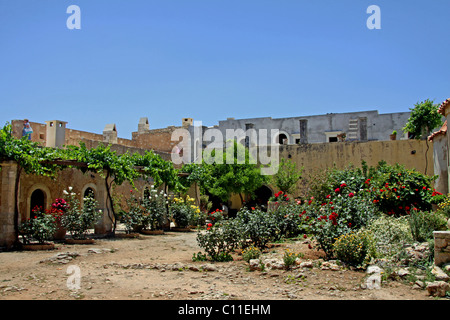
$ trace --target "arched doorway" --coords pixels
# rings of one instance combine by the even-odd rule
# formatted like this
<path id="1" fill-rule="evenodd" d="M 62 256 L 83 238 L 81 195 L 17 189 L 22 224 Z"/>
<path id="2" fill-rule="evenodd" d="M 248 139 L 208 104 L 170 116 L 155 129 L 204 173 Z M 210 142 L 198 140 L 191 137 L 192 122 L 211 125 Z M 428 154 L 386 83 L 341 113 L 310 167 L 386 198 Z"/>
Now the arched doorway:
<path id="1" fill-rule="evenodd" d="M 32 192 L 30 199 L 30 218 L 34 218 L 33 210 L 38 207 L 41 211 L 45 209 L 46 205 L 45 206 L 46 201 L 45 194 L 41 189 L 37 189 Z"/>
<path id="2" fill-rule="evenodd" d="M 289 144 L 289 140 L 286 134 L 282 133 L 281 132 L 278 136 L 278 143 L 281 145 L 285 145 Z"/>
<path id="3" fill-rule="evenodd" d="M 84 198 L 89 197 L 91 197 L 95 199 L 95 191 L 90 187 L 86 188 L 86 189 L 83 196 Z"/>
<path id="4" fill-rule="evenodd" d="M 267 203 L 269 199 L 273 194 L 273 192 L 269 187 L 265 186 L 262 186 L 256 190 L 254 194 L 256 196 L 249 203 L 248 207 L 258 207 L 265 211 L 267 210 Z"/>

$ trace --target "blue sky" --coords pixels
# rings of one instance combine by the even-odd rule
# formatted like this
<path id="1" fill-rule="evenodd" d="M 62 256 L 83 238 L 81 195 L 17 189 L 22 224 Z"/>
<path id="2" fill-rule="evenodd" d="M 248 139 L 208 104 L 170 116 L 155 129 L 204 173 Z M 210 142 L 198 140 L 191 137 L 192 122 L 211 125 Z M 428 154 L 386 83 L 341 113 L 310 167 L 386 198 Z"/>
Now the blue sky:
<path id="1" fill-rule="evenodd" d="M 97 0 L 46 0 L 40 1 L 0 0 L 0 122 L 28 118 L 32 121 L 61 120 L 68 121 L 68 128 L 100 133 L 106 124 L 116 123 L 119 137 L 130 138 L 141 117 L 148 117 L 151 129 L 179 125 L 183 117 L 191 117 L 209 126 L 227 118 L 284 117 L 370 110 L 378 110 L 383 113 L 408 111 L 416 103 L 428 98 L 440 103 L 450 97 L 450 0 L 371 1 L 357 0 Z M 367 7 L 377 4 L 381 10 L 381 30 L 370 30 L 366 27 Z M 78 5 L 81 10 L 81 30 L 69 30 L 65 24 L 69 16 L 65 11 L 69 5 Z"/>

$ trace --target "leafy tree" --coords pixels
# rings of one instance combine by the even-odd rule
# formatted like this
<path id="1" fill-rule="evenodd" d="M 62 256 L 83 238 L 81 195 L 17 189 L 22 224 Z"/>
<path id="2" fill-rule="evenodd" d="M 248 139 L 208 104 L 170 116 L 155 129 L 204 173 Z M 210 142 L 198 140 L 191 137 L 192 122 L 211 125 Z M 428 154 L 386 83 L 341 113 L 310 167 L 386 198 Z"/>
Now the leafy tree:
<path id="1" fill-rule="evenodd" d="M 433 103 L 435 102 L 428 99 L 420 103 L 416 103 L 414 108 L 410 108 L 411 112 L 411 115 L 403 129 L 404 133 L 409 133 L 411 137 L 418 140 L 422 139 L 426 137 L 430 134 L 432 130 L 442 125 L 442 116 L 438 112 L 439 105 Z"/>
<path id="2" fill-rule="evenodd" d="M 279 166 L 279 169 L 276 174 L 272 176 L 272 182 L 285 194 L 289 194 L 296 190 L 296 183 L 301 179 L 302 175 L 303 168 L 298 170 L 295 163 L 289 160 L 281 159 Z"/>
<path id="3" fill-rule="evenodd" d="M 69 146 L 67 149 L 67 156 L 80 162 L 86 163 L 87 167 L 82 170 L 87 170 L 95 172 L 104 178 L 107 195 L 110 206 L 107 210 L 110 218 L 114 223 L 113 234 L 115 231 L 118 218 L 115 212 L 113 200 L 111 193 L 112 184 L 119 185 L 128 180 L 133 187 L 134 185 L 134 181 L 138 176 L 138 174 L 134 167 L 133 157 L 128 153 L 119 155 L 114 151 L 110 151 L 111 145 L 106 146 L 100 143 L 96 148 L 88 149 L 85 144 L 81 142 L 80 147 L 74 146 Z M 114 220 L 110 214 L 110 209 L 114 218 Z"/>
<path id="4" fill-rule="evenodd" d="M 429 136 L 432 130 L 442 125 L 442 116 L 438 112 L 439 105 L 434 103 L 434 101 L 428 99 L 424 101 L 416 104 L 415 103 L 415 107 L 410 109 L 411 111 L 411 115 L 403 129 L 404 132 L 409 133 L 412 138 L 419 140 L 425 138 L 427 146 L 427 149 L 425 153 L 426 166 L 425 167 L 425 174 L 427 173 L 428 161 L 427 155 L 429 148 L 427 136 Z"/>
<path id="5" fill-rule="evenodd" d="M 243 146 L 235 141 L 231 141 L 233 148 L 227 147 L 226 152 L 222 152 L 223 159 L 223 163 L 206 163 L 204 160 L 202 165 L 206 167 L 205 172 L 211 177 L 205 183 L 204 187 L 207 188 L 208 192 L 224 201 L 228 200 L 231 194 L 239 194 L 242 202 L 244 202 L 242 194 L 252 195 L 256 190 L 268 181 L 267 176 L 261 174 L 259 166 L 253 163 L 248 150 Z M 214 158 L 216 150 L 212 150 L 211 155 Z"/>

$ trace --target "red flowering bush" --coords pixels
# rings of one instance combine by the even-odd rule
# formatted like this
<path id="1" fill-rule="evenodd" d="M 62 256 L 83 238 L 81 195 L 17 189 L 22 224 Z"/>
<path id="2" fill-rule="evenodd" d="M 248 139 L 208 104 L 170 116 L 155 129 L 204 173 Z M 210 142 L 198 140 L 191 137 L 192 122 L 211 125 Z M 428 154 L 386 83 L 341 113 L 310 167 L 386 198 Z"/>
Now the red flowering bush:
<path id="1" fill-rule="evenodd" d="M 24 243 L 27 244 L 31 243 L 32 241 L 36 241 L 41 244 L 45 243 L 47 241 L 52 239 L 54 234 L 56 231 L 56 221 L 54 215 L 48 212 L 43 211 L 41 207 L 35 207 L 32 211 L 32 217 L 24 220 L 19 224 L 19 235 L 21 236 Z"/>
<path id="2" fill-rule="evenodd" d="M 273 196 L 269 199 L 269 201 L 276 202 L 288 202 L 289 200 L 288 195 L 283 192 L 284 191 L 279 191 Z"/>
<path id="3" fill-rule="evenodd" d="M 208 212 L 207 219 L 208 221 L 208 219 L 212 221 L 212 224 L 214 224 L 220 221 L 224 218 L 223 214 L 223 210 L 217 209 L 216 210 L 209 213 Z"/>

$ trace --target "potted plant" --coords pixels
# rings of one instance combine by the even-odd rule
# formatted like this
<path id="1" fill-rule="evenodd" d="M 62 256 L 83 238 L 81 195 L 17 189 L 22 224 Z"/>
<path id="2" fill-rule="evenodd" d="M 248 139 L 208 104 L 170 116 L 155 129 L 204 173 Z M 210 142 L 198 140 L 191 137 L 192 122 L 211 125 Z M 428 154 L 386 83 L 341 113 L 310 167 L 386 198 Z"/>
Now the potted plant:
<path id="1" fill-rule="evenodd" d="M 54 249 L 54 243 L 48 243 L 49 240 L 53 239 L 56 229 L 56 223 L 55 216 L 48 212 L 43 211 L 41 207 L 37 207 L 32 210 L 32 217 L 24 220 L 19 224 L 19 234 L 22 238 L 23 243 L 22 245 L 22 249 L 29 250 L 49 250 Z"/>
<path id="2" fill-rule="evenodd" d="M 135 196 L 133 190 L 130 190 L 130 197 L 126 199 L 127 206 L 128 208 L 123 213 L 122 217 L 122 221 L 125 227 L 126 235 L 120 235 L 120 237 L 132 238 L 139 237 L 139 233 L 144 227 L 145 222 L 144 221 L 144 214 L 145 210 L 141 203 L 140 199 Z"/>
<path id="3" fill-rule="evenodd" d="M 392 140 L 396 140 L 397 132 L 395 129 L 390 136 L 391 141 Z"/>
<path id="4" fill-rule="evenodd" d="M 54 240 L 63 240 L 65 237 L 67 230 L 63 227 L 61 223 L 61 219 L 64 214 L 67 210 L 68 208 L 68 204 L 65 199 L 61 198 L 57 198 L 51 206 L 50 213 L 55 216 L 56 225 L 56 229 L 55 233 L 53 237 Z"/>
<path id="5" fill-rule="evenodd" d="M 166 203 L 167 205 L 166 195 L 162 189 L 159 193 L 154 189 L 153 185 L 148 195 L 149 196 L 145 195 L 143 200 L 142 205 L 144 209 L 143 220 L 143 225 L 144 227 L 141 231 L 141 233 L 146 234 L 155 235 L 164 233 L 163 228 L 164 223 L 167 216 Z"/>
<path id="6" fill-rule="evenodd" d="M 195 215 L 201 213 L 199 208 L 193 204 L 195 200 L 187 195 L 186 199 L 174 197 L 169 207 L 169 211 L 170 217 L 175 226 L 174 228 L 171 228 L 171 230 L 176 231 L 190 231 L 189 225 L 195 221 Z"/>
<path id="7" fill-rule="evenodd" d="M 90 195 L 84 198 L 83 206 L 82 207 L 76 197 L 76 193 L 71 192 L 73 188 L 69 187 L 70 193 L 64 190 L 64 194 L 68 195 L 68 208 L 61 218 L 61 224 L 71 235 L 72 239 L 66 239 L 66 243 L 75 244 L 73 243 L 82 244 L 94 243 L 93 239 L 87 239 L 87 232 L 102 215 L 102 211 L 97 209 L 98 202 Z"/>

